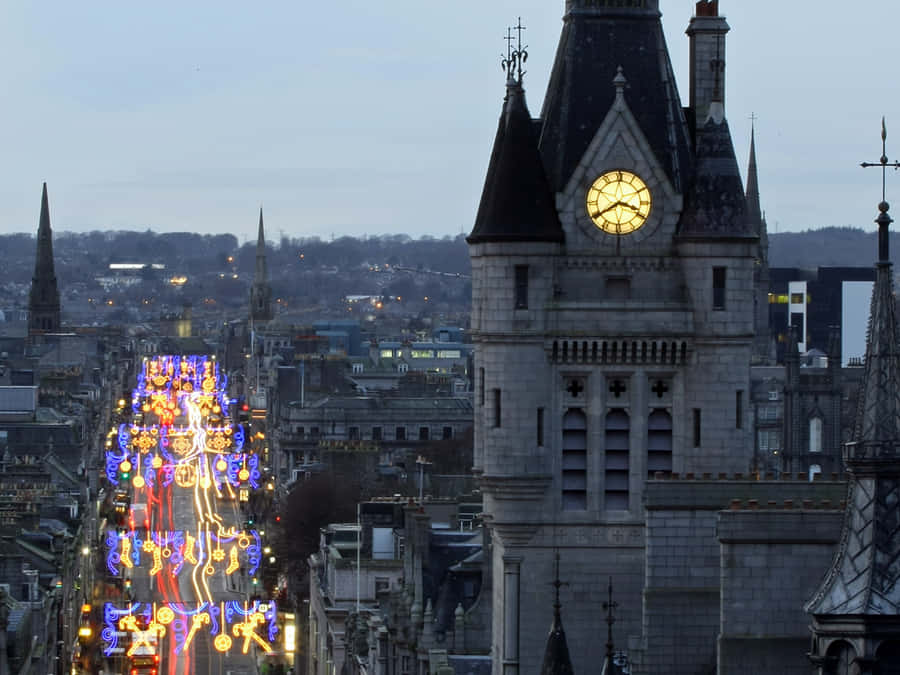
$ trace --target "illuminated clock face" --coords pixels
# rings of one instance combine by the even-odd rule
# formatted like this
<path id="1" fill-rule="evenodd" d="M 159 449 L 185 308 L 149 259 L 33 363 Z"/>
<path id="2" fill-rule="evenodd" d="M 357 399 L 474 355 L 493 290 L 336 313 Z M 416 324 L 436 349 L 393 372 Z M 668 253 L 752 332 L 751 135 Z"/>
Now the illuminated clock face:
<path id="1" fill-rule="evenodd" d="M 586 203 L 587 212 L 594 224 L 600 229 L 610 234 L 623 235 L 634 232 L 644 225 L 650 213 L 652 202 L 650 192 L 644 181 L 632 172 L 616 170 L 605 173 L 595 180 L 587 192 Z"/>

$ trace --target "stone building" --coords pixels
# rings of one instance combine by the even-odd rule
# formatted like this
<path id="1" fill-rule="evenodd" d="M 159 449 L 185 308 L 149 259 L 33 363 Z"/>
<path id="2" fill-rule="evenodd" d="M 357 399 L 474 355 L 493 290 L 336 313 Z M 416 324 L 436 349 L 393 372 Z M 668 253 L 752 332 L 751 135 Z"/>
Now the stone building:
<path id="1" fill-rule="evenodd" d="M 688 29 L 691 62 L 689 106 L 682 108 L 662 31 L 658 0 L 627 2 L 567 0 L 560 44 L 539 120 L 528 113 L 516 50 L 511 54 L 505 100 L 482 197 L 469 242 L 473 277 L 472 335 L 475 346 L 475 469 L 481 476 L 487 518 L 492 531 L 494 576 L 493 673 L 537 673 L 544 645 L 521 637 L 545 634 L 550 619 L 554 550 L 559 548 L 567 633 L 575 672 L 587 672 L 604 658 L 603 644 L 596 640 L 598 580 L 614 576 L 620 608 L 614 635 L 617 644 L 640 643 L 643 613 L 665 612 L 672 601 L 663 594 L 644 594 L 647 539 L 644 511 L 646 479 L 657 474 L 748 472 L 753 458 L 752 421 L 747 417 L 754 336 L 754 273 L 759 251 L 759 222 L 752 222 L 725 115 L 725 36 L 729 29 L 715 1 L 700 1 Z"/>
<path id="2" fill-rule="evenodd" d="M 328 526 L 322 540 L 332 544 L 311 558 L 311 605 L 309 674 L 341 672 L 351 675 L 416 675 L 424 673 L 461 673 L 480 675 L 490 672 L 491 573 L 489 556 L 484 553 L 484 530 L 476 516 L 481 507 L 478 495 L 466 495 L 452 499 L 415 502 L 398 499 L 377 500 L 360 504 L 360 603 L 354 602 L 355 566 L 346 563 L 356 555 L 358 525 Z M 345 569 L 344 602 L 339 601 L 338 576 Z M 344 533 L 344 544 L 334 544 L 338 532 Z"/>
<path id="3" fill-rule="evenodd" d="M 380 472 L 384 473 L 411 472 L 416 470 L 415 460 L 424 447 L 437 441 L 450 441 L 464 438 L 472 426 L 472 402 L 467 398 L 440 396 L 406 397 L 365 396 L 330 396 L 303 406 L 298 400 L 279 404 L 275 436 L 276 452 L 281 453 L 289 480 L 302 479 L 305 473 L 320 471 L 327 466 L 339 472 L 342 468 L 357 474 Z"/>

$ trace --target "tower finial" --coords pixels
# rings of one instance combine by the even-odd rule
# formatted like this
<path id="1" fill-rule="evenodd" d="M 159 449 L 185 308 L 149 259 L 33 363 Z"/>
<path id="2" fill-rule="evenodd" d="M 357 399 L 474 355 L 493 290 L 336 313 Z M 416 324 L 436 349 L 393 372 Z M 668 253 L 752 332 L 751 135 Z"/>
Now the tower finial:
<path id="1" fill-rule="evenodd" d="M 608 625 L 608 637 L 606 645 L 607 657 L 612 658 L 614 655 L 614 647 L 612 631 L 615 621 L 614 610 L 618 607 L 618 603 L 613 600 L 613 594 L 612 577 L 610 577 L 608 588 L 608 600 L 602 604 L 603 608 L 607 612 L 606 621 Z"/>
<path id="2" fill-rule="evenodd" d="M 888 167 L 893 167 L 896 171 L 900 166 L 900 162 L 890 162 L 887 156 L 886 147 L 887 134 L 885 117 L 882 117 L 882 155 L 878 163 L 861 162 L 861 167 L 866 168 L 880 166 L 882 170 L 882 201 L 878 206 L 879 214 L 875 221 L 879 227 L 878 239 L 879 245 L 879 264 L 889 264 L 890 260 L 889 247 L 889 225 L 894 221 L 888 214 L 889 204 L 886 200 L 886 171 Z"/>
<path id="3" fill-rule="evenodd" d="M 507 75 L 507 80 L 508 84 L 513 84 L 522 85 L 524 76 L 527 72 L 523 68 L 528 57 L 527 46 L 523 44 L 523 32 L 527 29 L 522 24 L 521 17 L 519 17 L 516 27 L 509 27 L 507 31 L 507 36 L 504 38 L 507 42 L 507 56 L 501 60 L 502 67 Z M 518 33 L 517 38 L 513 37 L 513 30 Z M 514 38 L 517 41 L 515 47 L 513 45 Z"/>

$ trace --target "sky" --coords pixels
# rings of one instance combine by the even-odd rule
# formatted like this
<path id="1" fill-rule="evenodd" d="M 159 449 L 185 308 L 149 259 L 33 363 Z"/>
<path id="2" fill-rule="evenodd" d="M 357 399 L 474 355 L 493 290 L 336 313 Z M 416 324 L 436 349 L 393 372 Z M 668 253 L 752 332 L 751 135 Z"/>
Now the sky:
<path id="1" fill-rule="evenodd" d="M 48 181 L 53 231 L 146 230 L 236 234 L 241 242 L 255 238 L 258 209 L 263 205 L 268 239 L 393 234 L 442 237 L 471 231 L 505 91 L 500 63 L 506 31 L 521 15 L 529 55 L 525 83 L 531 114 L 539 114 L 562 25 L 564 0 L 343 1 L 267 0 L 258 3 L 200 0 L 145 3 L 99 0 L 76 2 L 0 2 L 0 91 L 4 92 L 0 123 L 0 233 L 36 232 L 42 181 Z M 762 203 L 771 231 L 795 231 L 826 226 L 855 226 L 873 230 L 882 188 L 878 169 L 861 170 L 858 163 L 881 158 L 881 115 L 887 117 L 889 159 L 900 159 L 900 90 L 895 83 L 900 5 L 896 0 L 789 2 L 782 0 L 720 0 L 720 10 L 732 27 L 727 40 L 726 109 L 742 171 L 746 171 L 751 118 L 754 114 Z M 669 50 L 684 105 L 688 96 L 688 40 L 684 33 L 694 10 L 695 0 L 660 0 Z M 900 203 L 900 175 L 891 173 L 886 191 Z"/>

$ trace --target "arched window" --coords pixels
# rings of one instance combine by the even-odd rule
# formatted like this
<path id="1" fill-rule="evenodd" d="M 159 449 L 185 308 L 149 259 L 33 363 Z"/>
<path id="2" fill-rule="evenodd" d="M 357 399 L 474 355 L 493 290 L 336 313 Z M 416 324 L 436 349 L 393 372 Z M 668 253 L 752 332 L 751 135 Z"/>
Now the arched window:
<path id="1" fill-rule="evenodd" d="M 570 409 L 563 417 L 562 474 L 562 510 L 587 510 L 587 423 L 585 414 L 580 409 Z"/>
<path id="2" fill-rule="evenodd" d="M 825 672 L 829 675 L 850 675 L 854 666 L 853 662 L 856 656 L 856 652 L 850 643 L 843 641 L 832 643 L 827 652 L 827 663 Z"/>
<path id="3" fill-rule="evenodd" d="M 812 417 L 809 422 L 809 453 L 818 453 L 822 452 L 823 431 L 823 422 L 821 418 L 817 417 Z"/>
<path id="4" fill-rule="evenodd" d="M 651 412 L 648 418 L 648 445 L 647 468 L 648 478 L 652 478 L 656 472 L 671 473 L 673 468 L 672 455 L 672 417 L 666 410 L 658 409 Z"/>
<path id="5" fill-rule="evenodd" d="M 606 420 L 605 441 L 605 509 L 610 510 L 629 510 L 629 463 L 630 441 L 630 420 L 627 413 L 624 409 L 612 409 L 607 415 Z"/>

